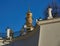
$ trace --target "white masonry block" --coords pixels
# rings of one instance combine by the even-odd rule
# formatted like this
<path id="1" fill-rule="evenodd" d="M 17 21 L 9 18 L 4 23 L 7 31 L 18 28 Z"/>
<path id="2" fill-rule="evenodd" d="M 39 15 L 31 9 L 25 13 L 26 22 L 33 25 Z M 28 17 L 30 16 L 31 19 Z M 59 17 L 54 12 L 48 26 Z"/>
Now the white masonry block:
<path id="1" fill-rule="evenodd" d="M 56 19 L 47 20 L 43 21 L 39 21 L 39 23 L 38 23 L 40 26 L 40 32 L 39 39 L 38 46 L 60 46 L 60 18 L 56 18 Z"/>

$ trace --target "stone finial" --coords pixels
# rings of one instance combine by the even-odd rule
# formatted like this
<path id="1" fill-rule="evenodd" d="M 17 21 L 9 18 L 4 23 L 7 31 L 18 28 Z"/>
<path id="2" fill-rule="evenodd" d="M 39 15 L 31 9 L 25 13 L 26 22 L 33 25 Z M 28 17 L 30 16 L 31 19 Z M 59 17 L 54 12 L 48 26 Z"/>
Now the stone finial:
<path id="1" fill-rule="evenodd" d="M 52 13 L 52 9 L 49 5 L 48 10 L 48 19 L 52 19 L 53 18 Z"/>

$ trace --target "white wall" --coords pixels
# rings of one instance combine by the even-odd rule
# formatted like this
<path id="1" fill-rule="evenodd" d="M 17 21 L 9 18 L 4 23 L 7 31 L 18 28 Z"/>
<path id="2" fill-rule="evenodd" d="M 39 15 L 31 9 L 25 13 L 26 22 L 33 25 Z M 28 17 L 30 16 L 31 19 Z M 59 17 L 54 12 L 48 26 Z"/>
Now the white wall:
<path id="1" fill-rule="evenodd" d="M 52 23 L 40 25 L 40 34 L 39 41 L 39 45 L 37 46 L 60 46 L 60 22 L 55 22 L 57 23 Z"/>

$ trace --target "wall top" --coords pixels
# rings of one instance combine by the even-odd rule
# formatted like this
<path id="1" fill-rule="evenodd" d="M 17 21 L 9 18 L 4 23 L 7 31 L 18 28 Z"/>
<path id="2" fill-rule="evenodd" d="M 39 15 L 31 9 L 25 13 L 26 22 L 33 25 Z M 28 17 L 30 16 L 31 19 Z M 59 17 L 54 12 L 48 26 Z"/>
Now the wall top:
<path id="1" fill-rule="evenodd" d="M 38 26 L 39 25 L 49 24 L 52 23 L 56 23 L 60 22 L 60 18 L 55 18 L 46 20 L 37 21 Z"/>

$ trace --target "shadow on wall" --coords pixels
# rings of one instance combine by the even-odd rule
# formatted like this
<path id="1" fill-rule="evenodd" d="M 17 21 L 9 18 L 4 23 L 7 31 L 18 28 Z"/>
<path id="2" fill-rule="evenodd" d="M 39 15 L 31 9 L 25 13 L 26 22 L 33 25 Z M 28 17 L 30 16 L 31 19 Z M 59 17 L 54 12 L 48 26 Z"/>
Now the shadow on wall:
<path id="1" fill-rule="evenodd" d="M 11 45 L 4 45 L 7 46 L 38 46 L 39 36 L 40 31 L 37 31 L 35 35 L 34 33 L 34 36 L 31 36 L 26 39 L 22 40 L 19 40 L 10 44 Z"/>

